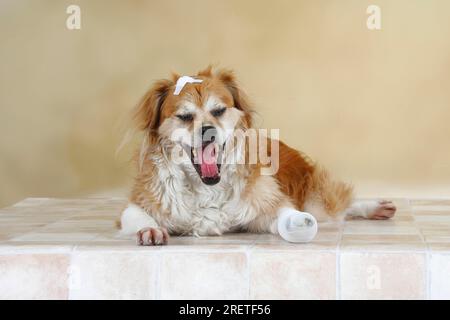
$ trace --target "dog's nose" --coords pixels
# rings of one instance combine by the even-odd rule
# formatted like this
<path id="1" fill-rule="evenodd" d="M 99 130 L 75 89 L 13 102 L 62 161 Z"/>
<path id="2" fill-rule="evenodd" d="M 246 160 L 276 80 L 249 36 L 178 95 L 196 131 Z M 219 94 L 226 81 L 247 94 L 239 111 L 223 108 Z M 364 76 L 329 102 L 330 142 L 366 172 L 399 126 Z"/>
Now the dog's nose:
<path id="1" fill-rule="evenodd" d="M 214 141 L 217 134 L 217 131 L 215 127 L 210 125 L 205 125 L 207 126 L 202 126 L 202 141 L 205 142 L 212 142 Z"/>

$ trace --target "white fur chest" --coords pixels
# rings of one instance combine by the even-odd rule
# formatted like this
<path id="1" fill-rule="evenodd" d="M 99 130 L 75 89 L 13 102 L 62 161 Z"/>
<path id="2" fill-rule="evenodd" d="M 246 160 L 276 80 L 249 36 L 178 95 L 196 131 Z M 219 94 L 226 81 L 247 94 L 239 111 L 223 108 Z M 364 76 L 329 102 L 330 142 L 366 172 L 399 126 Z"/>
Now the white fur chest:
<path id="1" fill-rule="evenodd" d="M 191 175 L 186 173 L 176 166 L 169 166 L 159 168 L 159 181 L 153 181 L 152 191 L 160 201 L 160 210 L 153 215 L 158 224 L 167 228 L 174 233 L 186 235 L 219 235 L 230 231 L 234 231 L 254 218 L 256 213 L 251 210 L 251 206 L 240 197 L 245 186 L 245 178 L 234 173 L 231 168 L 226 168 L 218 185 L 210 186 L 203 184 L 193 171 Z"/>

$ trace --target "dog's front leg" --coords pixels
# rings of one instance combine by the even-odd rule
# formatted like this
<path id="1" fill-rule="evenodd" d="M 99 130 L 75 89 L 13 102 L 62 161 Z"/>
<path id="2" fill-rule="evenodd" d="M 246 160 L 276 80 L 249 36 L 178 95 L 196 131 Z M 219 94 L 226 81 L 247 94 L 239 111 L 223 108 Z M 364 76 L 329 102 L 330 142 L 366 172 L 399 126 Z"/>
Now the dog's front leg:
<path id="1" fill-rule="evenodd" d="M 165 228 L 159 227 L 156 221 L 140 207 L 134 204 L 129 204 L 127 208 L 122 212 L 121 219 L 121 227 L 120 234 L 126 236 L 131 236 L 136 235 L 137 245 L 160 245 L 167 244 L 169 238 L 169 234 Z"/>

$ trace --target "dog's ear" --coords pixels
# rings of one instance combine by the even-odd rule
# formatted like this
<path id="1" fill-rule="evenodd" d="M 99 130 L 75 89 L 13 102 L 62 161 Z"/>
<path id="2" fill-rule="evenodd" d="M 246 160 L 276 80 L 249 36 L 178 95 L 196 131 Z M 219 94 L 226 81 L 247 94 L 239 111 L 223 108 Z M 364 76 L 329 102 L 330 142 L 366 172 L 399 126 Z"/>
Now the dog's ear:
<path id="1" fill-rule="evenodd" d="M 176 83 L 181 76 L 180 74 L 174 71 L 171 71 L 171 76 L 173 83 Z"/>
<path id="2" fill-rule="evenodd" d="M 197 76 L 212 77 L 212 65 L 208 65 L 205 69 L 202 70 L 197 73 Z"/>
<path id="3" fill-rule="evenodd" d="M 159 80 L 153 84 L 153 85 L 141 100 L 135 110 L 134 117 L 135 122 L 139 130 L 148 130 L 151 135 L 156 135 L 160 123 L 161 111 L 164 101 L 167 96 L 169 89 L 173 84 L 173 82 L 169 80 Z"/>
<path id="4" fill-rule="evenodd" d="M 247 127 L 251 127 L 252 123 L 252 116 L 253 110 L 247 96 L 240 88 L 237 82 L 234 74 L 232 70 L 222 69 L 217 72 L 217 76 L 220 81 L 227 87 L 231 94 L 233 98 L 234 107 L 244 112 L 244 118 Z"/>

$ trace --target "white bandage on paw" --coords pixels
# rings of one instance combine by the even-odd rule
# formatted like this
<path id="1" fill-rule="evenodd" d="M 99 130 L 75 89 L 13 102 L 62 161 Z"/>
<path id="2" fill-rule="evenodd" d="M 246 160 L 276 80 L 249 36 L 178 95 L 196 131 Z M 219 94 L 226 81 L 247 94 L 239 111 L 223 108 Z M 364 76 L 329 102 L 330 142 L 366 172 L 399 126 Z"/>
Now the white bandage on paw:
<path id="1" fill-rule="evenodd" d="M 312 240 L 316 236 L 318 228 L 317 222 L 315 218 L 311 214 L 304 212 L 298 211 L 294 209 L 285 207 L 278 210 L 278 231 L 281 237 L 285 240 L 289 242 L 300 243 L 308 242 Z"/>
<path id="2" fill-rule="evenodd" d="M 181 76 L 177 81 L 174 93 L 172 94 L 176 95 L 180 95 L 179 94 L 187 83 L 200 83 L 204 81 L 202 80 L 193 78 L 189 76 Z"/>

